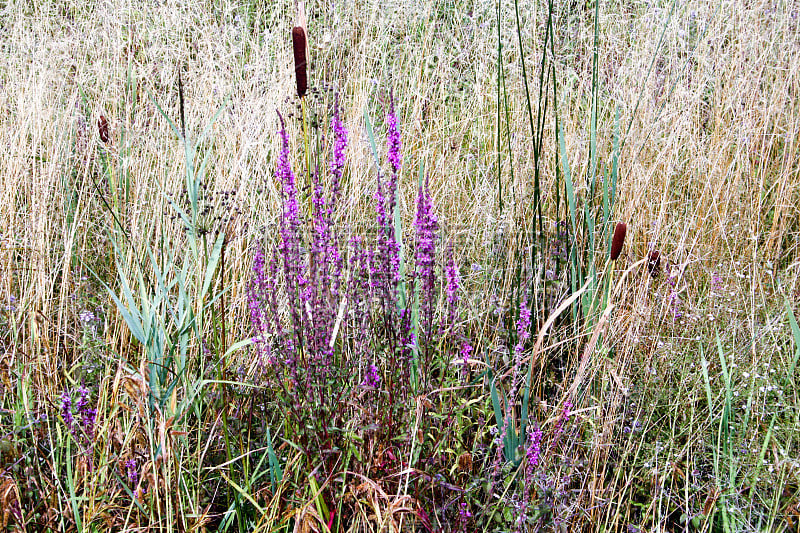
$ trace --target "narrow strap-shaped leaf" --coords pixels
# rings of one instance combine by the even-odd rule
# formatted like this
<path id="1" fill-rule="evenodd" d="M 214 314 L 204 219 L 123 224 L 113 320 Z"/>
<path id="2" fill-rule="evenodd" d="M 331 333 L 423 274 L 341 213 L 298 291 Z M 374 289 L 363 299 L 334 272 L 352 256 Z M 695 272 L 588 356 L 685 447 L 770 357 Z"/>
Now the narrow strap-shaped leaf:
<path id="1" fill-rule="evenodd" d="M 377 146 L 375 141 L 374 134 L 370 119 L 368 110 L 365 107 L 364 112 L 365 127 L 367 134 L 369 140 L 374 162 L 380 175 L 380 164 L 377 150 Z"/>
<path id="2" fill-rule="evenodd" d="M 208 291 L 212 281 L 221 256 L 222 247 L 223 247 L 225 239 L 225 234 L 221 232 L 220 233 L 215 243 L 208 261 L 201 293 L 200 294 L 200 299 L 203 300 Z"/>

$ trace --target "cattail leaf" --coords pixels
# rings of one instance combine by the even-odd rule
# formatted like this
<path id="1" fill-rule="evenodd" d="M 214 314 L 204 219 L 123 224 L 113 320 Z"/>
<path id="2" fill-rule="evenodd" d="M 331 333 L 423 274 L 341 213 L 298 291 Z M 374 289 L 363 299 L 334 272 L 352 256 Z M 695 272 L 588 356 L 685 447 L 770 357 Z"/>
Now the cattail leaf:
<path id="1" fill-rule="evenodd" d="M 798 326 L 798 322 L 794 314 L 788 298 L 785 303 L 792 333 L 793 335 L 795 347 L 795 351 L 792 364 L 789 370 L 788 375 L 793 384 L 794 381 L 794 373 L 800 358 L 800 326 Z"/>
<path id="2" fill-rule="evenodd" d="M 577 235 L 577 223 L 576 204 L 574 192 L 574 188 L 570 168 L 569 161 L 565 145 L 564 132 L 559 124 L 557 135 L 558 133 L 559 150 L 562 156 L 562 165 L 567 197 L 570 222 L 573 236 Z"/>
<path id="3" fill-rule="evenodd" d="M 148 90 L 148 94 L 151 100 L 154 104 L 160 113 L 167 121 L 173 131 L 179 139 L 183 139 L 183 136 L 181 132 L 174 123 L 171 119 L 161 107 L 158 102 Z"/>
<path id="4" fill-rule="evenodd" d="M 380 163 L 378 155 L 377 146 L 375 141 L 374 134 L 370 119 L 368 110 L 365 107 L 364 114 L 365 126 L 373 157 L 376 168 L 380 175 Z"/>
<path id="5" fill-rule="evenodd" d="M 281 467 L 273 447 L 271 434 L 269 426 L 267 429 L 267 446 L 270 471 L 269 470 L 272 492 L 276 494 L 277 485 L 282 481 L 282 474 Z"/>
<path id="6" fill-rule="evenodd" d="M 701 364 L 701 369 L 703 375 L 709 413 L 713 412 L 712 394 L 711 391 L 710 381 L 708 373 L 708 363 L 705 357 L 703 349 L 701 344 L 700 348 Z"/>
<path id="7" fill-rule="evenodd" d="M 260 515 L 265 516 L 267 515 L 267 510 L 260 506 L 256 500 L 251 496 L 249 492 L 241 487 L 235 482 L 226 474 L 224 470 L 219 470 L 220 475 L 224 478 L 229 485 L 252 505 L 257 511 Z"/>
<path id="8" fill-rule="evenodd" d="M 490 385 L 490 393 L 498 431 L 502 429 L 504 425 L 504 418 L 494 378 L 492 375 L 491 370 L 487 370 L 488 375 L 487 375 Z"/>
<path id="9" fill-rule="evenodd" d="M 218 236 L 208 260 L 205 273 L 205 276 L 201 291 L 199 295 L 200 300 L 204 299 L 207 293 L 213 279 L 225 240 L 225 234 L 221 232 Z"/>
<path id="10" fill-rule="evenodd" d="M 615 115 L 612 154 L 611 187 L 609 218 L 613 217 L 613 209 L 616 198 L 616 190 L 619 167 L 620 139 L 619 118 L 620 120 L 620 109 L 617 105 Z"/>
<path id="11" fill-rule="evenodd" d="M 602 193 L 603 211 L 602 230 L 601 240 L 604 236 L 607 242 L 611 235 L 610 225 L 609 223 L 611 216 L 610 210 L 611 209 L 609 194 L 610 195 L 609 187 L 608 172 L 605 168 L 603 171 L 603 182 Z"/>
<path id="12" fill-rule="evenodd" d="M 117 296 L 110 287 L 106 287 L 110 296 L 111 296 L 124 320 L 130 329 L 133 335 L 142 345 L 146 345 L 147 338 L 145 334 L 140 320 L 137 320 L 134 315 L 128 309 Z"/>
<path id="13" fill-rule="evenodd" d="M 72 461 L 70 460 L 65 461 L 67 472 L 66 482 L 69 494 L 69 498 L 73 513 L 73 517 L 76 523 L 77 530 L 82 532 L 82 515 L 80 511 L 78 500 L 75 487 L 75 478 L 72 471 Z M 66 439 L 66 457 L 71 457 L 71 441 L 68 436 Z"/>
<path id="14" fill-rule="evenodd" d="M 206 125 L 202 132 L 197 138 L 194 143 L 194 145 L 198 145 L 204 140 L 211 130 L 213 126 L 221 115 L 227 108 L 228 104 L 228 98 L 226 98 L 222 105 L 219 107 L 211 119 Z"/>

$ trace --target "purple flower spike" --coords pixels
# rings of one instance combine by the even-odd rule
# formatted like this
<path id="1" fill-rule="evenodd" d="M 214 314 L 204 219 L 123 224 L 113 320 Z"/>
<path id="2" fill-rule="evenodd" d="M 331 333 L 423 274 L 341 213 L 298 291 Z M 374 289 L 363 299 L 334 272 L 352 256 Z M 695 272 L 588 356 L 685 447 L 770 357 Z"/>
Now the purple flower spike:
<path id="1" fill-rule="evenodd" d="M 537 425 L 532 430 L 529 437 L 529 445 L 526 452 L 527 468 L 530 469 L 530 475 L 532 475 L 535 468 L 539 465 L 540 461 L 542 434 L 541 430 Z"/>
<path id="2" fill-rule="evenodd" d="M 304 269 L 304 263 L 301 251 L 301 224 L 295 179 L 289 159 L 289 143 L 284 121 L 282 116 L 278 113 L 281 124 L 281 147 L 276 174 L 277 180 L 282 184 L 283 208 L 280 231 L 282 239 L 280 250 L 283 262 L 286 285 L 292 311 L 292 318 L 295 331 L 301 331 L 303 320 L 303 314 L 297 310 L 301 308 L 299 300 L 303 293 L 305 279 L 303 275 Z"/>
<path id="3" fill-rule="evenodd" d="M 135 459 L 130 459 L 124 462 L 127 472 L 127 477 L 129 485 L 135 487 L 138 483 L 139 475 Z"/>
<path id="4" fill-rule="evenodd" d="M 394 105 L 393 95 L 390 95 L 390 108 L 386 119 L 387 129 L 387 136 L 388 152 L 387 157 L 391 165 L 393 173 L 396 177 L 399 173 L 401 168 L 401 140 Z"/>
<path id="5" fill-rule="evenodd" d="M 338 199 L 340 188 L 340 184 L 346 160 L 345 157 L 345 150 L 348 142 L 347 135 L 347 131 L 341 121 L 337 97 L 332 120 L 332 128 L 334 132 L 334 141 L 333 158 L 330 164 L 330 170 L 333 176 L 332 185 L 331 198 L 328 209 L 330 214 Z"/>
<path id="6" fill-rule="evenodd" d="M 378 368 L 374 364 L 370 364 L 367 369 L 367 371 L 364 380 L 364 385 L 368 387 L 377 388 L 380 383 L 380 377 L 378 373 Z"/>
<path id="7" fill-rule="evenodd" d="M 425 298 L 420 302 L 420 313 L 421 323 L 425 328 L 424 333 L 431 335 L 435 297 L 436 277 L 435 268 L 436 234 L 438 227 L 437 219 L 433 212 L 433 204 L 428 189 L 428 181 L 426 177 L 425 185 L 419 188 L 417 207 L 417 214 L 415 223 L 416 231 L 416 256 L 417 274 L 422 284 L 421 288 Z"/>
<path id="8" fill-rule="evenodd" d="M 74 431 L 73 430 L 74 424 L 74 418 L 72 412 L 72 400 L 70 395 L 68 391 L 64 391 L 61 396 L 61 409 L 62 417 L 66 425 L 70 432 Z"/>
<path id="9" fill-rule="evenodd" d="M 448 311 L 446 328 L 448 328 L 452 331 L 455 326 L 456 318 L 456 314 L 458 306 L 458 292 L 460 284 L 459 274 L 454 258 L 452 241 L 447 245 L 447 262 L 445 268 L 445 275 L 447 282 L 446 290 L 447 294 L 447 305 Z"/>
<path id="10" fill-rule="evenodd" d="M 96 415 L 96 409 L 89 407 L 89 391 L 86 387 L 82 386 L 79 389 L 79 398 L 76 404 L 76 410 L 80 419 L 80 424 L 87 437 L 90 441 L 94 439 L 94 430 Z"/>

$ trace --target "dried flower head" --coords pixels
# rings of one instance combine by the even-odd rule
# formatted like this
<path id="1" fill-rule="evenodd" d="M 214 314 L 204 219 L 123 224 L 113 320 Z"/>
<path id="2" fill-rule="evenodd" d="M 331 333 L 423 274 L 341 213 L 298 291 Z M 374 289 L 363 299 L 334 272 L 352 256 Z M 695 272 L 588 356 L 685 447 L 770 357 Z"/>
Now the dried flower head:
<path id="1" fill-rule="evenodd" d="M 661 261 L 660 252 L 657 250 L 651 250 L 648 254 L 647 268 L 652 277 L 655 278 L 659 275 L 661 267 Z"/>
<path id="2" fill-rule="evenodd" d="M 307 80 L 307 55 L 306 57 L 307 42 L 305 30 L 302 26 L 295 26 L 292 30 L 292 39 L 295 68 L 297 92 L 298 96 L 302 98 L 306 94 L 308 85 Z"/>
<path id="3" fill-rule="evenodd" d="M 98 120 L 98 128 L 99 134 L 101 141 L 105 144 L 110 144 L 109 126 L 108 122 L 105 116 L 102 114 Z"/>
<path id="4" fill-rule="evenodd" d="M 610 256 L 611 260 L 616 260 L 620 256 L 626 235 L 627 226 L 624 222 L 620 222 L 616 225 L 613 237 Z"/>

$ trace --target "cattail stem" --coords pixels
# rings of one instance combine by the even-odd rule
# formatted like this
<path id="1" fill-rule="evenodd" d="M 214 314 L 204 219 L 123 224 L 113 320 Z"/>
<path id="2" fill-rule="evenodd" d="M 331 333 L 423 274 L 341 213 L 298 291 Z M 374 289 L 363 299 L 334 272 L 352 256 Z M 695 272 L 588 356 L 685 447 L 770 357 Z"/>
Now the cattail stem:
<path id="1" fill-rule="evenodd" d="M 120 213 L 116 178 L 113 171 L 113 168 L 109 159 L 109 150 L 105 147 L 110 145 L 110 138 L 108 121 L 104 115 L 101 115 L 97 123 L 99 136 L 103 145 L 100 149 L 101 161 L 107 177 L 111 194 L 112 195 L 113 213 L 115 221 Z"/>
<path id="2" fill-rule="evenodd" d="M 305 152 L 306 174 L 307 183 L 309 188 L 308 201 L 308 212 L 309 216 L 313 216 L 313 193 L 314 195 L 313 185 L 311 177 L 310 154 L 310 144 L 307 107 L 305 98 L 301 98 L 301 104 L 303 120 L 303 133 Z"/>

